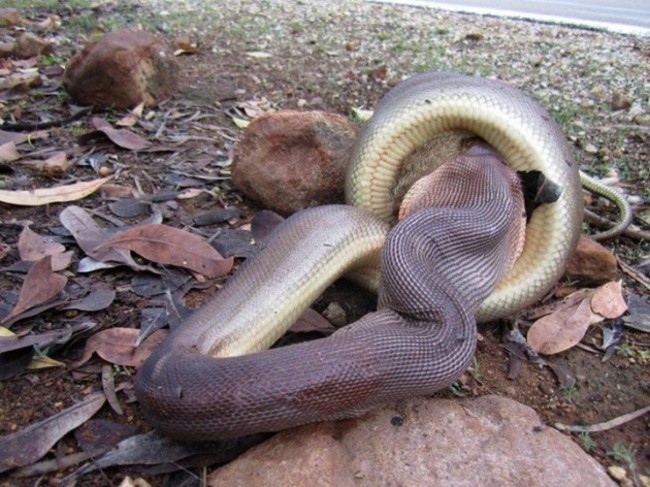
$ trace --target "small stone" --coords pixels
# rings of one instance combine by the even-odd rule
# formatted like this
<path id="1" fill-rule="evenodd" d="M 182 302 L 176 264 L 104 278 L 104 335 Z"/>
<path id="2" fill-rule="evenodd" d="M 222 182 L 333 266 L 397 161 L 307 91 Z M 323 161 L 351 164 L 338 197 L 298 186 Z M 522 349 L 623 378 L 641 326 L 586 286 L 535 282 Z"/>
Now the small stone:
<path id="1" fill-rule="evenodd" d="M 613 478 L 616 480 L 620 481 L 626 478 L 627 477 L 627 473 L 625 469 L 617 465 L 612 465 L 607 468 L 607 470 L 608 474 Z"/>
<path id="2" fill-rule="evenodd" d="M 345 311 L 338 302 L 330 302 L 326 309 L 321 313 L 325 318 L 336 327 L 341 327 L 347 325 L 347 316 Z"/>
<path id="3" fill-rule="evenodd" d="M 612 108 L 612 110 L 617 111 L 622 110 L 626 110 L 631 107 L 632 103 L 631 99 L 625 95 L 619 92 L 615 92 L 612 96 L 610 101 Z"/>
<path id="4" fill-rule="evenodd" d="M 645 111 L 642 106 L 640 102 L 634 102 L 630 107 L 628 113 L 629 116 L 633 119 L 637 117 L 641 116 L 645 114 Z"/>
<path id="5" fill-rule="evenodd" d="M 574 280 L 592 283 L 605 283 L 614 280 L 618 277 L 618 264 L 615 256 L 606 248 L 595 241 L 583 236 L 580 239 L 576 250 L 570 259 L 565 272 L 565 275 Z"/>
<path id="6" fill-rule="evenodd" d="M 14 49 L 15 56 L 21 59 L 26 59 L 46 54 L 49 54 L 53 52 L 53 47 L 49 42 L 34 34 L 27 32 L 22 32 L 16 39 L 16 43 Z"/>
<path id="7" fill-rule="evenodd" d="M 13 56 L 15 44 L 12 42 L 1 42 L 0 45 L 0 59 L 5 58 L 7 58 Z"/>
<path id="8" fill-rule="evenodd" d="M 317 111 L 302 112 L 294 111 L 283 111 L 262 115 L 250 123 L 234 149 L 232 167 L 232 179 L 236 188 L 265 207 L 285 216 L 304 208 L 343 201 L 344 180 L 352 146 L 357 134 L 356 126 L 341 115 Z"/>
<path id="9" fill-rule="evenodd" d="M 178 65 L 170 48 L 150 33 L 127 29 L 122 29 L 107 34 L 98 41 L 88 45 L 79 53 L 73 57 L 66 67 L 63 84 L 70 95 L 79 103 L 99 107 L 131 108 L 143 102 L 151 106 L 175 93 L 177 86 Z"/>
<path id="10" fill-rule="evenodd" d="M 24 25 L 30 23 L 23 18 L 18 10 L 13 8 L 0 8 L 0 27 L 10 27 L 18 25 Z"/>
<path id="11" fill-rule="evenodd" d="M 590 94 L 596 98 L 601 99 L 605 96 L 605 88 L 601 85 L 596 85 L 590 90 Z"/>
<path id="12" fill-rule="evenodd" d="M 598 153 L 598 149 L 594 144 L 590 143 L 586 143 L 584 147 L 584 151 L 589 154 L 596 154 Z"/>

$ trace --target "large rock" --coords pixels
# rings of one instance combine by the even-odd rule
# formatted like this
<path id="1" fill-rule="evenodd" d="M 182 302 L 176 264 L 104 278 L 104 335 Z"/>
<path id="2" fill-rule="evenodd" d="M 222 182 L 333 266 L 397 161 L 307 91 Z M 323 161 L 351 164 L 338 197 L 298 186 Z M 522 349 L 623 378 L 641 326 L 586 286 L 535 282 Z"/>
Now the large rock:
<path id="1" fill-rule="evenodd" d="M 317 486 L 468 486 L 487 485 L 539 487 L 615 486 L 602 467 L 569 438 L 542 423 L 533 410 L 510 399 L 494 396 L 488 396 L 469 400 L 447 400 L 415 399 L 382 409 L 362 419 L 309 425 L 281 433 L 214 472 L 209 479 L 209 485 L 222 487 L 240 485 L 253 486 L 284 485 L 312 487 Z"/>
<path id="2" fill-rule="evenodd" d="M 168 46 L 149 33 L 142 31 L 124 29 L 104 35 L 99 41 L 89 44 L 68 63 L 64 76 L 63 83 L 69 94 L 79 103 L 99 107 L 131 108 L 142 102 L 151 106 L 175 93 L 177 89 L 176 75 L 178 71 L 177 62 Z"/>
<path id="3" fill-rule="evenodd" d="M 588 283 L 601 284 L 617 279 L 619 274 L 617 260 L 614 254 L 597 242 L 582 235 L 580 239 L 576 250 L 570 259 L 565 273 L 569 278 Z"/>
<path id="4" fill-rule="evenodd" d="M 249 125 L 235 148 L 232 167 L 233 184 L 246 195 L 266 208 L 287 215 L 307 207 L 343 201 L 344 180 L 352 146 L 357 134 L 356 126 L 344 117 L 336 114 L 316 111 L 306 112 L 285 111 L 263 115 L 257 118 Z"/>

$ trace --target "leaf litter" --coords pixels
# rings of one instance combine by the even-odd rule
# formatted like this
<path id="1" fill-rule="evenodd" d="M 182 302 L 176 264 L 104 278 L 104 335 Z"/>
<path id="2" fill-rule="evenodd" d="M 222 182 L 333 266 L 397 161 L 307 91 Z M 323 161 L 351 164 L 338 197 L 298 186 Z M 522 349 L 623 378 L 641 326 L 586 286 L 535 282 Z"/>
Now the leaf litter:
<path id="1" fill-rule="evenodd" d="M 86 140 L 92 143 L 96 142 L 103 143 L 97 137 L 101 139 L 108 140 L 113 144 L 112 148 L 107 151 L 118 148 L 127 149 L 124 151 L 119 151 L 120 157 L 111 159 L 111 168 L 114 164 L 118 171 L 124 171 L 125 176 L 120 180 L 125 181 L 129 177 L 133 179 L 134 189 L 128 188 L 126 189 L 137 195 L 141 195 L 144 193 L 140 186 L 143 182 L 155 187 L 160 182 L 154 179 L 157 177 L 157 168 L 152 166 L 159 164 L 160 160 L 153 161 L 148 159 L 146 163 L 151 163 L 151 167 L 138 166 L 133 159 L 128 159 L 122 160 L 122 155 L 127 151 L 138 151 L 150 149 L 152 144 L 144 138 L 138 136 L 135 132 L 141 131 L 144 127 L 149 134 L 155 134 L 157 139 L 159 135 L 164 140 L 174 140 L 182 144 L 187 144 L 193 141 L 198 141 L 204 144 L 212 144 L 216 136 L 220 137 L 223 141 L 231 142 L 236 139 L 236 131 L 230 129 L 217 124 L 196 123 L 200 120 L 205 120 L 205 117 L 215 117 L 215 113 L 220 113 L 221 107 L 216 111 L 213 105 L 208 108 L 204 109 L 197 109 L 190 113 L 186 113 L 181 109 L 168 111 L 169 115 L 162 118 L 157 113 L 151 113 L 145 116 L 142 115 L 142 108 L 140 108 L 139 113 L 129 113 L 123 117 L 115 124 L 96 118 L 90 122 L 95 129 L 93 135 Z M 46 205 L 50 205 L 54 204 L 58 201 L 73 201 L 90 196 L 94 192 L 86 193 L 82 186 L 78 186 L 65 184 L 49 188 L 38 188 L 32 191 L 24 192 L 19 192 L 11 191 L 9 196 L 4 193 L 0 193 L 0 201 L 4 201 L 1 197 L 18 199 L 20 202 L 10 204 L 29 206 L 33 204 Z M 86 255 L 90 255 L 95 250 L 105 241 L 113 237 L 121 229 L 108 229 L 105 227 L 100 227 L 94 223 L 93 217 L 97 217 L 96 213 L 87 212 L 86 215 L 94 224 L 89 224 L 88 219 L 84 220 L 87 225 L 82 225 L 76 228 L 76 233 L 75 238 L 79 246 Z M 384 64 L 380 67 L 369 71 L 373 71 L 377 73 L 364 78 L 360 69 L 358 73 L 350 71 L 344 74 L 348 78 L 343 81 L 336 79 L 337 86 L 336 90 L 344 94 L 344 90 L 358 79 L 360 82 L 368 84 L 375 93 L 371 94 L 371 98 L 380 92 L 385 91 L 387 81 L 395 73 L 401 73 L 406 71 L 398 69 L 394 66 Z M 114 249 L 107 250 L 107 254 L 101 254 L 101 258 L 105 258 L 105 262 L 95 261 L 94 264 L 88 264 L 87 270 L 95 266 L 93 271 L 99 270 L 100 265 L 107 266 L 113 263 L 124 263 L 137 271 L 144 271 L 155 272 L 164 277 L 166 270 L 164 266 L 173 264 L 163 264 L 162 270 L 159 266 L 152 266 L 145 264 L 137 257 L 132 256 L 129 251 L 121 251 L 125 249 Z M 118 460 L 103 460 L 105 466 L 132 463 L 147 463 L 147 459 L 142 459 L 142 453 L 156 452 L 148 461 L 153 465 L 172 458 L 183 458 L 182 454 L 178 457 L 162 455 L 158 456 L 159 450 L 152 449 L 149 436 L 136 441 L 131 442 L 132 445 L 136 445 L 131 452 L 131 457 L 127 456 Z M 27 141 L 31 143 L 49 137 L 53 137 L 51 133 L 47 131 L 33 131 L 28 134 L 20 134 L 13 132 L 0 131 L 0 141 L 13 142 L 15 150 L 14 156 L 18 155 L 22 159 L 28 160 L 36 156 L 28 153 L 29 149 L 24 146 L 15 147 Z M 216 185 L 220 185 L 225 181 L 225 189 L 227 192 L 228 186 L 228 176 L 227 161 L 222 154 L 220 162 L 214 162 L 214 167 L 219 167 L 224 170 L 214 173 L 208 172 L 202 173 L 188 168 L 191 166 L 185 165 L 186 169 L 181 172 L 186 175 L 186 180 L 182 183 L 184 185 L 186 181 L 194 185 L 196 181 L 210 181 Z M 117 293 L 113 290 L 112 294 L 103 294 L 95 295 L 91 292 L 88 296 L 88 300 L 81 299 L 75 301 L 79 310 L 83 311 L 94 311 L 104 308 L 105 303 L 114 301 Z M 240 115 L 240 123 L 244 126 L 247 122 L 246 118 L 252 118 L 258 114 L 257 112 L 260 107 L 264 112 L 269 108 L 258 103 L 259 97 L 253 97 L 253 102 L 239 101 L 234 104 L 235 109 L 232 113 Z M 202 188 L 192 188 L 185 194 L 197 199 L 208 197 L 214 198 L 213 203 L 224 201 L 224 195 L 220 186 L 216 190 L 200 187 Z M 275 58 L 279 59 L 283 56 L 278 56 L 272 43 L 263 42 L 259 47 L 251 59 L 263 60 L 266 63 L 270 63 Z M 625 324 L 631 328 L 638 325 L 643 332 L 643 322 L 647 323 L 647 312 L 640 310 L 636 310 L 630 305 L 630 315 L 622 317 Z M 65 300 L 58 302 L 56 299 L 39 306 L 33 306 L 19 316 L 24 320 L 28 317 L 38 316 L 38 313 L 51 309 L 49 306 L 53 306 L 58 309 L 64 309 L 67 305 L 64 304 Z M 535 88 L 539 88 L 541 93 L 555 90 L 556 88 L 551 80 L 550 86 L 543 86 L 539 87 L 539 82 L 538 78 L 535 74 L 531 74 L 530 69 L 527 68 L 523 70 L 526 73 L 524 79 L 520 79 L 514 78 L 518 83 L 530 81 Z M 75 160 L 66 147 L 66 153 L 69 157 L 64 161 L 61 160 L 61 155 L 56 156 L 55 160 L 59 160 L 60 164 L 54 166 L 61 168 L 61 173 L 79 170 L 80 166 L 65 167 L 70 161 Z M 174 120 L 193 125 L 197 132 L 193 133 L 184 133 L 178 130 L 178 125 L 174 130 L 169 123 Z M 236 244 L 224 239 L 222 246 L 230 255 L 243 255 L 243 251 L 237 250 Z M 163 170 L 167 169 L 169 173 L 177 170 L 183 163 L 182 159 L 187 155 L 184 152 L 173 165 L 171 157 L 167 162 L 167 167 L 163 166 Z M 243 229 L 243 225 L 236 229 L 242 232 L 236 237 L 242 239 L 243 243 L 246 239 L 256 241 L 263 240 L 263 236 L 256 236 L 253 233 L 253 240 Z M 299 99 L 301 95 L 309 98 L 309 90 L 306 95 L 297 91 L 294 95 L 293 91 L 290 96 L 295 98 L 298 102 L 299 107 L 301 102 L 312 104 L 320 102 L 309 99 Z M 107 285 L 114 285 L 112 272 L 106 271 L 97 274 L 97 279 L 108 280 Z M 500 42 L 503 36 L 497 35 L 486 35 L 478 40 L 477 43 L 493 41 Z M 345 93 L 353 107 L 362 106 L 358 102 L 358 94 L 353 92 Z M 141 214 L 141 213 L 130 215 L 126 212 L 122 211 L 119 205 L 114 205 L 118 210 L 116 214 L 122 218 L 132 218 Z M 572 42 L 574 37 L 573 33 L 570 30 L 561 32 L 557 39 L 565 37 L 567 42 Z M 228 233 L 220 230 L 208 240 L 213 243 L 217 242 L 222 237 Z M 47 333 L 41 333 L 40 339 L 34 338 L 39 347 L 47 343 Z M 143 310 L 151 309 L 153 313 L 168 313 L 169 307 L 159 308 L 148 307 Z M 50 338 L 60 337 L 62 342 L 68 335 L 67 331 L 57 331 Z M 311 325 L 311 331 L 320 329 L 318 328 L 325 324 L 318 318 L 315 320 L 321 324 L 308 325 L 308 332 Z M 544 31 L 533 34 L 535 38 L 547 39 L 547 35 Z M 457 50 L 452 47 L 448 47 L 448 54 L 450 58 L 456 55 Z M 97 158 L 98 163 L 91 166 L 97 173 L 104 163 L 99 163 L 100 159 Z M 165 214 L 167 218 L 175 219 L 178 223 L 178 217 L 174 215 L 173 210 Z M 122 298 L 125 293 L 123 289 L 129 285 L 115 287 Z M 572 135 L 574 142 L 579 143 L 583 135 L 579 133 L 576 135 Z M 165 299 L 169 299 L 170 293 L 170 289 L 163 289 L 161 294 L 165 296 Z M 328 49 L 325 51 L 330 53 L 332 59 L 337 58 L 333 54 L 338 54 L 335 49 Z M 338 71 L 345 72 L 347 68 L 343 70 L 337 69 L 331 69 L 333 80 Z M 539 77 L 542 83 L 548 83 L 549 76 L 545 75 Z M 627 47 L 619 48 L 619 58 L 625 54 Z M 27 350 L 30 361 L 33 353 L 29 346 L 21 350 Z M 553 332 L 543 338 L 548 342 L 554 337 Z M 134 130 L 127 130 L 123 132 L 115 127 L 127 127 Z M 55 169 L 48 177 L 58 177 L 56 171 L 59 169 Z M 236 199 L 230 200 L 230 205 L 242 202 Z M 164 438 L 162 443 L 164 443 L 172 450 L 177 447 L 164 442 Z M 292 83 L 285 83 L 286 86 L 282 86 L 278 94 L 286 88 Z M 562 106 L 567 99 L 557 101 L 558 106 Z M 559 379 L 562 384 L 569 384 L 570 380 Z M 374 42 L 372 36 L 367 39 L 367 43 L 370 44 Z M 62 195 L 68 190 L 74 196 L 66 196 Z M 248 90 L 252 93 L 259 88 L 254 86 Z M 84 238 L 86 233 L 95 237 L 95 239 L 89 238 Z M 286 73 L 294 77 L 289 66 Z M 142 211 L 146 210 L 145 206 L 136 204 Z M 56 466 L 50 466 L 50 471 L 57 471 Z M 558 66 L 559 70 L 564 74 L 564 66 Z M 587 325 L 587 331 L 594 329 L 594 326 Z M 133 171 L 131 167 L 127 166 L 132 163 L 137 170 Z M 86 250 L 80 242 L 85 243 L 90 250 Z M 549 39 L 549 45 L 552 49 L 556 48 Z M 439 38 L 444 44 L 445 36 L 441 35 Z M 35 58 L 30 62 L 32 67 L 36 64 Z M 569 375 L 559 371 L 558 375 L 564 375 L 569 378 Z M 246 219 L 248 211 L 244 210 L 242 213 Z M 463 32 L 460 26 L 457 30 L 459 35 Z M 471 52 L 464 52 L 463 55 L 471 56 Z M 96 194 L 92 202 L 98 202 Z M 227 224 L 223 230 L 231 230 Z M 87 258 L 83 258 L 84 262 L 92 262 Z M 119 316 L 120 320 L 124 319 L 127 315 Z M 41 162 L 45 162 L 35 158 L 31 160 Z M 74 306 L 73 302 L 69 302 L 72 310 Z M 325 103 L 326 105 L 332 101 L 329 98 Z M 607 341 L 610 346 L 615 341 Z M 110 183 L 101 185 L 102 189 Z M 223 10 L 227 10 L 231 6 L 226 6 Z M 48 18 L 42 22 L 51 22 Z M 325 93 L 325 84 L 321 90 Z M 582 299 L 577 299 L 576 302 L 581 303 Z M 107 256 L 114 257 L 114 261 L 107 257 Z M 41 69 L 41 73 L 45 73 L 45 69 Z M 20 114 L 16 112 L 16 116 L 20 118 Z M 55 211 L 59 211 L 59 207 L 55 207 Z M 346 107 L 338 106 L 339 110 Z M 77 267 L 78 273 L 82 267 Z M 33 335 L 23 335 L 22 338 Z M 105 347 L 110 349 L 110 343 Z M 24 68 L 30 67 L 25 63 Z M 122 360 L 118 355 L 117 361 Z M 487 22 L 480 19 L 480 23 Z M 298 42 L 296 48 L 301 47 Z M 49 186 L 51 182 L 44 182 Z M 50 257 L 54 261 L 54 254 Z M 128 350 L 128 347 L 124 347 L 124 351 Z M 382 53 L 385 47 L 386 46 L 382 46 Z M 136 302 L 137 307 L 141 302 Z M 311 316 L 314 317 L 313 313 L 319 314 L 314 311 Z M 29 329 L 24 330 L 29 334 Z M 337 56 L 341 59 L 345 56 Z M 245 98 L 251 98 L 246 94 Z M 162 119 L 162 123 L 156 124 Z M 45 208 L 51 212 L 51 208 Z M 146 246 L 150 245 L 150 242 L 144 245 Z M 154 258 L 151 262 L 157 262 Z M 558 341 L 564 341 L 561 337 Z M 558 365 L 557 370 L 562 369 Z M 119 389 L 119 385 L 113 389 Z M 297 89 L 292 86 L 291 90 Z M 272 102 L 271 106 L 277 105 Z M 110 143 L 105 146 L 111 147 Z M 46 83 L 49 81 L 44 77 Z M 71 272 L 65 273 L 69 276 Z M 9 147 L 9 154 L 12 152 Z M 580 54 L 578 51 L 578 61 Z M 124 227 L 128 229 L 128 224 Z M 646 326 L 644 331 L 648 331 Z M 555 332 L 556 336 L 560 332 Z M 319 6 L 319 8 L 328 8 L 324 7 Z M 19 172 L 20 168 L 15 169 Z M 120 177 L 119 173 L 115 176 Z M 128 206 L 125 202 L 124 207 Z M 71 463 L 74 459 L 70 458 Z M 321 88 L 319 84 L 319 93 Z M 201 205 L 197 207 L 202 209 Z M 582 326 L 585 323 L 583 319 Z M 180 196 L 175 199 L 179 200 Z M 547 68 L 551 70 L 555 68 Z M 364 102 L 367 100 L 362 98 Z M 107 354 L 111 354 L 110 350 Z M 314 69 L 319 68 L 315 66 Z M 131 320 L 137 322 L 137 320 Z"/>

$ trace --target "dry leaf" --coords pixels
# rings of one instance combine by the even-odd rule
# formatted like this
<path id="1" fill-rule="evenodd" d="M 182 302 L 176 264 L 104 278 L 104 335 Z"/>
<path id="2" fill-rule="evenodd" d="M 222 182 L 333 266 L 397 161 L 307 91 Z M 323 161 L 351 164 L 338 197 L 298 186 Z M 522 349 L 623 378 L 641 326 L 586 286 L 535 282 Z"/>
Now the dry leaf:
<path id="1" fill-rule="evenodd" d="M 68 303 L 60 309 L 67 310 L 76 310 L 80 311 L 93 312 L 105 309 L 113 302 L 116 296 L 116 292 L 111 289 L 99 289 L 91 292 L 83 298 Z"/>
<path id="2" fill-rule="evenodd" d="M 242 119 L 238 117 L 232 117 L 232 119 L 234 123 L 238 128 L 243 129 L 247 127 L 250 123 L 249 121 Z"/>
<path id="3" fill-rule="evenodd" d="M 118 121 L 116 123 L 117 126 L 124 127 L 132 127 L 136 124 L 138 120 L 138 116 L 132 113 L 129 113 L 123 117 Z"/>
<path id="4" fill-rule="evenodd" d="M 5 77 L 0 77 L 0 90 L 8 90 L 22 85 L 26 87 L 38 86 L 43 83 L 41 77 L 37 70 L 31 70 L 24 72 L 17 72 Z"/>
<path id="5" fill-rule="evenodd" d="M 114 143 L 120 147 L 127 149 L 136 151 L 145 149 L 151 146 L 151 142 L 128 130 L 124 129 L 115 129 L 106 121 L 100 118 L 96 117 L 91 120 L 97 130 L 103 133 Z"/>
<path id="6" fill-rule="evenodd" d="M 542 318 L 535 322 L 528 332 L 527 343 L 533 351 L 547 355 L 559 353 L 576 345 L 582 339 L 590 324 L 591 310 L 589 300 L 585 299 L 579 303 Z"/>
<path id="7" fill-rule="evenodd" d="M 134 343 L 138 339 L 140 331 L 133 328 L 121 328 L 120 327 L 103 330 L 91 336 L 87 341 L 82 358 L 71 366 L 75 368 L 87 362 L 91 357 L 93 353 L 96 353 L 105 360 L 111 363 L 126 366 L 131 366 L 137 368 L 141 367 L 144 362 L 158 345 L 164 340 L 167 335 L 166 331 L 158 330 L 154 331 L 138 348 L 134 348 Z"/>
<path id="8" fill-rule="evenodd" d="M 27 274 L 23 283 L 18 301 L 12 310 L 1 322 L 6 323 L 14 319 L 24 312 L 32 308 L 47 302 L 57 296 L 59 292 L 63 290 L 67 282 L 67 277 L 52 272 L 51 260 L 51 256 L 46 256 L 34 264 Z"/>
<path id="9" fill-rule="evenodd" d="M 22 336 L 17 336 L 12 332 L 6 328 L 0 326 L 0 354 L 24 348 L 31 348 L 36 345 L 40 348 L 45 348 L 55 344 L 65 344 L 72 338 L 74 334 L 90 330 L 97 324 L 93 322 L 88 321 L 76 324 L 68 328 L 37 334 L 29 334 Z"/>
<path id="10" fill-rule="evenodd" d="M 231 270 L 234 262 L 232 258 L 224 259 L 212 246 L 202 239 L 188 232 L 165 225 L 159 224 L 148 224 L 131 228 L 117 234 L 94 249 L 96 251 L 111 248 L 127 249 L 136 252 L 145 258 L 155 262 L 187 268 L 211 278 L 223 276 Z"/>
<path id="11" fill-rule="evenodd" d="M 64 175 L 72 165 L 72 161 L 68 160 L 66 152 L 60 151 L 45 160 L 35 159 L 24 159 L 20 161 L 21 165 L 30 167 L 48 177 L 54 178 L 58 178 Z"/>
<path id="12" fill-rule="evenodd" d="M 57 178 L 62 176 L 73 166 L 73 162 L 67 158 L 67 154 L 62 151 L 56 153 L 44 161 L 42 167 L 42 172 L 48 177 Z"/>
<path id="13" fill-rule="evenodd" d="M 585 288 L 573 292 L 559 301 L 555 301 L 530 309 L 524 310 L 521 315 L 525 319 L 530 320 L 534 320 L 559 311 L 566 308 L 573 306 L 583 300 L 591 298 L 594 290 L 592 289 Z"/>
<path id="14" fill-rule="evenodd" d="M 65 435 L 87 421 L 91 417 L 101 408 L 105 401 L 103 393 L 96 393 L 89 396 L 83 401 L 51 417 L 27 427 L 19 431 L 0 438 L 0 473 L 18 467 L 31 464 L 44 456 Z"/>
<path id="15" fill-rule="evenodd" d="M 296 333 L 318 332 L 328 334 L 333 333 L 337 329 L 329 321 L 316 311 L 310 308 L 308 308 L 296 321 L 291 327 L 289 331 Z"/>
<path id="16" fill-rule="evenodd" d="M 591 300 L 591 308 L 594 313 L 608 319 L 614 319 L 623 315 L 628 308 L 622 293 L 621 281 L 607 283 L 597 288 Z"/>
<path id="17" fill-rule="evenodd" d="M 86 182 L 82 182 L 50 188 L 41 188 L 33 190 L 14 191 L 0 190 L 0 202 L 21 206 L 40 206 L 60 202 L 68 202 L 81 199 L 93 193 L 106 182 L 110 180 L 111 176 Z"/>
<path id="18" fill-rule="evenodd" d="M 251 51 L 244 53 L 248 56 L 252 58 L 260 59 L 264 59 L 272 57 L 273 56 L 269 53 L 261 51 Z"/>
<path id="19" fill-rule="evenodd" d="M 48 255 L 51 257 L 52 270 L 56 272 L 67 268 L 70 263 L 72 256 L 72 251 L 65 252 L 65 247 L 61 244 L 51 241 L 51 238 L 40 235 L 34 232 L 27 226 L 25 226 L 19 238 L 18 245 L 18 249 L 21 260 L 26 261 L 37 261 Z"/>
<path id="20" fill-rule="evenodd" d="M 97 225 L 90 215 L 82 208 L 72 205 L 64 209 L 59 216 L 60 221 L 65 227 L 72 234 L 80 248 L 95 261 L 123 263 L 135 270 L 147 270 L 153 272 L 157 271 L 147 266 L 141 266 L 135 262 L 128 251 L 118 249 L 108 248 L 97 252 L 95 248 L 100 242 L 104 242 L 111 236 L 108 232 Z M 93 263 L 94 268 L 86 271 L 95 270 L 101 268 L 107 268 L 107 265 L 97 265 Z M 88 266 L 88 262 L 82 259 L 80 266 L 84 265 Z"/>
<path id="21" fill-rule="evenodd" d="M 8 142 L 12 142 L 17 145 L 19 145 L 25 142 L 30 140 L 41 139 L 45 139 L 49 137 L 49 132 L 44 130 L 28 133 L 24 133 L 12 132 L 0 130 L 0 145 L 4 144 Z"/>
<path id="22" fill-rule="evenodd" d="M 12 162 L 20 158 L 21 156 L 18 152 L 13 141 L 10 141 L 0 145 L 0 163 L 5 162 Z"/>
<path id="23" fill-rule="evenodd" d="M 28 364 L 27 369 L 32 370 L 36 370 L 55 367 L 65 367 L 66 365 L 65 363 L 58 361 L 46 356 L 36 357 Z"/>
<path id="24" fill-rule="evenodd" d="M 172 45 L 174 51 L 174 55 L 187 54 L 193 54 L 199 52 L 198 46 L 196 42 L 192 42 L 189 36 L 185 36 L 173 40 Z"/>

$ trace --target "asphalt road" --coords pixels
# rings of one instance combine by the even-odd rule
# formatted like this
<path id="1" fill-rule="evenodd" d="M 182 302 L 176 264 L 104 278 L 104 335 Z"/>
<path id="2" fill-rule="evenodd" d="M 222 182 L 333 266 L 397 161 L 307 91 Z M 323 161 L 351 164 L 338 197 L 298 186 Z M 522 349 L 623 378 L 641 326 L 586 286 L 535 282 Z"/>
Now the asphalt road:
<path id="1" fill-rule="evenodd" d="M 650 0 L 465 0 L 461 1 L 453 0 L 436 1 L 432 0 L 370 0 L 375 2 L 422 6 L 447 10 L 498 16 L 519 18 L 600 28 L 613 31 L 650 36 Z"/>

